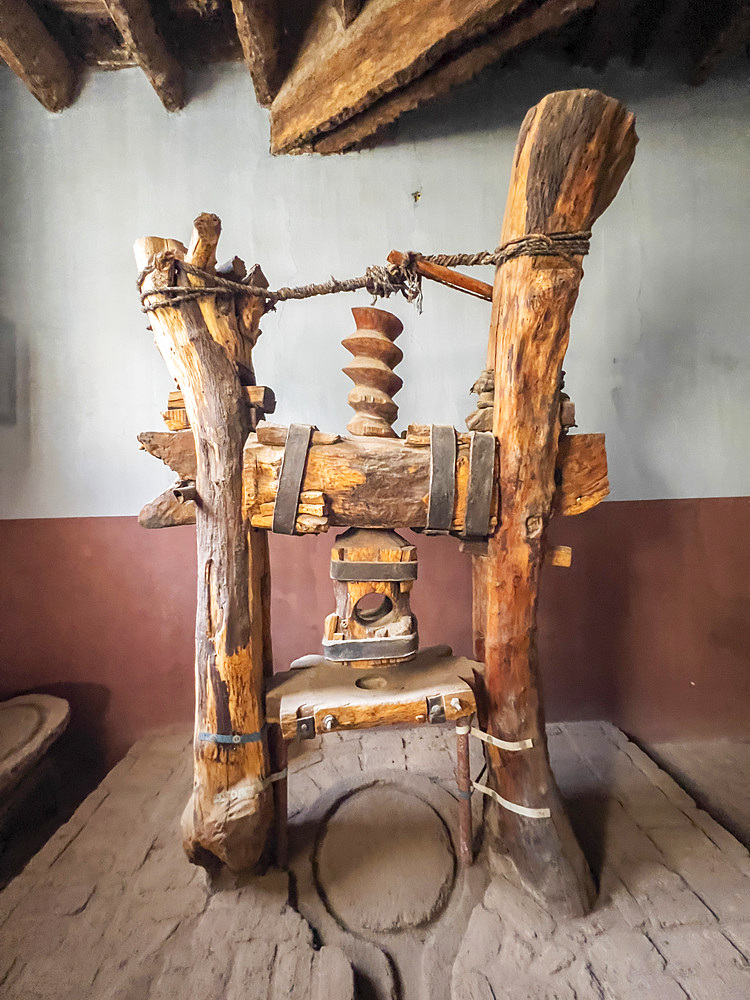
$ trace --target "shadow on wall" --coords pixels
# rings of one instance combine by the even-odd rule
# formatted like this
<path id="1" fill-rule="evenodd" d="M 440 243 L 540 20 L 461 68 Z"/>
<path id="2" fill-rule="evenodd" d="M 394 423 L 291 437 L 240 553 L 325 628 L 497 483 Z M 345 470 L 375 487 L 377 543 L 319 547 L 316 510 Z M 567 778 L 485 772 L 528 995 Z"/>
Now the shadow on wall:
<path id="1" fill-rule="evenodd" d="M 0 425 L 12 426 L 16 424 L 17 390 L 16 336 L 14 325 L 6 319 L 0 317 Z"/>

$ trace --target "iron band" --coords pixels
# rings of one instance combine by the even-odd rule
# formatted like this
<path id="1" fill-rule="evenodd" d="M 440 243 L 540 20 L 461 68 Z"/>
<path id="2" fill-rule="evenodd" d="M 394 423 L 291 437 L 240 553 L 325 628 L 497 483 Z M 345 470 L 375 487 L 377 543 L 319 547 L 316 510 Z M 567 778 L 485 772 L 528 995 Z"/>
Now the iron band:
<path id="1" fill-rule="evenodd" d="M 272 532 L 294 535 L 300 493 L 303 481 L 305 466 L 313 429 L 312 425 L 298 424 L 291 424 L 288 430 L 284 449 L 272 522 Z"/>
<path id="2" fill-rule="evenodd" d="M 455 496 L 455 471 L 457 451 L 455 429 L 447 425 L 430 425 L 430 473 L 426 531 L 449 531 L 452 525 Z"/>
<path id="3" fill-rule="evenodd" d="M 416 632 L 406 636 L 382 637 L 363 639 L 335 640 L 323 640 L 322 646 L 326 659 L 334 661 L 353 661 L 369 659 L 378 660 L 404 657 L 416 652 L 418 647 L 418 636 Z"/>
<path id="4" fill-rule="evenodd" d="M 360 562 L 356 561 L 332 559 L 330 565 L 330 579 L 341 581 L 372 582 L 395 582 L 415 580 L 417 576 L 417 561 L 401 562 Z"/>

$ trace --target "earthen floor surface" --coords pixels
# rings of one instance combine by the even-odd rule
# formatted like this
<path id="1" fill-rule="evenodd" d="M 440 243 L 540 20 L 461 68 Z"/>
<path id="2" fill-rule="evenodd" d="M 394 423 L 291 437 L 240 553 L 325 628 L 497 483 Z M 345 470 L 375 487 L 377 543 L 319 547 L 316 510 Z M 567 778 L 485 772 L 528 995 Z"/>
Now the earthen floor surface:
<path id="1" fill-rule="evenodd" d="M 178 822 L 191 783 L 191 754 L 187 732 L 160 733 L 139 742 L 0 896 L 0 994 L 16 1000 L 171 1000 L 177 998 L 242 1000 L 384 998 L 474 1000 L 744 1000 L 750 996 L 750 860 L 746 849 L 619 731 L 604 722 L 549 726 L 552 762 L 580 838 L 601 888 L 595 911 L 584 919 L 557 921 L 517 885 L 512 869 L 501 862 L 490 871 L 482 859 L 467 873 L 455 867 L 454 737 L 449 726 L 353 733 L 303 743 L 290 763 L 292 907 L 288 875 L 274 871 L 241 885 L 208 886 L 203 872 L 185 863 Z M 472 745 L 474 775 L 479 771 L 481 752 Z"/>

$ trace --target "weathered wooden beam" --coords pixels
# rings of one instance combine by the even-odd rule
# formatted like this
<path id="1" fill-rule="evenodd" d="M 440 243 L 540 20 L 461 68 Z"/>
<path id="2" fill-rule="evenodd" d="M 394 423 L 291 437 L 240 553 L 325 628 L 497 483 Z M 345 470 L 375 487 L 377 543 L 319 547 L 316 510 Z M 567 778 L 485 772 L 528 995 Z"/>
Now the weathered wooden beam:
<path id="1" fill-rule="evenodd" d="M 401 88 L 423 74 L 453 50 L 483 36 L 519 7 L 523 0 L 478 0 L 472 3 L 449 3 L 427 4 L 420 0 L 369 0 L 353 24 L 345 30 L 332 16 L 326 4 L 320 4 L 295 61 L 274 100 L 271 111 L 271 151 L 278 154 L 311 143 L 314 139 L 358 114 L 393 91 Z"/>
<path id="2" fill-rule="evenodd" d="M 362 5 L 362 0 L 334 0 L 334 5 L 344 27 L 347 28 L 351 25 L 359 13 Z"/>
<path id="3" fill-rule="evenodd" d="M 283 68 L 281 64 L 281 39 L 280 6 L 277 0 L 232 0 L 232 8 L 244 59 L 250 73 L 258 102 L 263 107 L 269 106 L 278 92 L 283 76 Z"/>
<path id="4" fill-rule="evenodd" d="M 423 528 L 426 524 L 430 469 L 430 447 L 412 446 L 402 439 L 341 438 L 329 434 L 329 444 L 311 444 L 302 489 L 325 494 L 327 515 L 331 526 L 399 528 Z M 557 482 L 554 498 L 554 512 L 565 516 L 579 514 L 601 502 L 608 493 L 606 453 L 603 434 L 566 435 L 558 453 Z M 247 518 L 267 513 L 264 505 L 273 503 L 283 452 L 283 432 L 274 444 L 264 444 L 252 433 L 246 442 L 243 461 L 244 501 Z M 138 438 L 142 448 L 168 465 L 183 481 L 196 479 L 196 455 L 192 431 L 160 431 L 141 433 Z M 459 436 L 453 531 L 462 530 L 466 506 L 468 455 L 468 435 Z M 149 518 L 149 527 L 170 526 L 175 522 L 170 508 L 165 509 L 163 524 L 157 524 L 154 501 L 146 506 L 141 516 Z"/>
<path id="5" fill-rule="evenodd" d="M 33 9 L 23 0 L 0 0 L 0 56 L 27 87 L 32 94 L 48 111 L 58 112 L 69 106 L 75 94 L 77 74 L 59 44 L 49 33 Z"/>
<path id="6" fill-rule="evenodd" d="M 485 671 L 483 712 L 488 733 L 505 740 L 533 740 L 532 749 L 513 753 L 491 745 L 486 748 L 491 788 L 511 804 L 549 811 L 533 819 L 504 808 L 488 807 L 489 842 L 511 855 L 524 882 L 556 912 L 573 916 L 586 912 L 593 899 L 593 883 L 565 812 L 550 768 L 538 668 L 537 609 L 540 573 L 546 550 L 546 531 L 555 495 L 555 471 L 560 433 L 559 412 L 562 363 L 568 345 L 570 317 L 582 277 L 581 257 L 521 256 L 496 269 L 487 365 L 495 372 L 493 432 L 500 442 L 499 476 L 502 516 L 474 578 L 483 593 L 476 602 L 483 636 Z M 634 119 L 619 102 L 595 91 L 580 90 L 551 94 L 527 113 L 518 138 L 500 244 L 530 233 L 578 232 L 588 230 L 614 198 L 633 159 L 636 142 Z"/>
<path id="7" fill-rule="evenodd" d="M 181 65 L 168 49 L 155 24 L 149 0 L 102 0 L 127 46 L 143 71 L 166 109 L 173 112 L 183 108 L 186 102 L 184 71 Z"/>
<path id="8" fill-rule="evenodd" d="M 699 85 L 705 82 L 721 60 L 739 49 L 750 41 L 750 0 L 736 0 L 729 4 L 716 4 L 719 14 L 718 24 L 714 25 L 712 30 L 707 30 L 698 35 L 702 44 L 696 47 L 690 81 L 694 85 Z M 728 14 L 721 9 L 728 7 Z"/>
<path id="9" fill-rule="evenodd" d="M 196 481 L 198 592 L 196 621 L 194 773 L 193 792 L 182 818 L 185 851 L 193 862 L 210 868 L 221 862 L 236 872 L 256 865 L 264 849 L 273 818 L 273 803 L 269 783 L 269 758 L 264 727 L 263 678 L 271 653 L 263 648 L 270 629 L 263 616 L 269 613 L 266 542 L 243 518 L 243 446 L 249 430 L 251 412 L 235 358 L 242 354 L 239 320 L 221 299 L 211 296 L 158 308 L 149 313 L 156 343 L 171 375 L 180 386 L 191 426 L 192 458 L 195 474 L 179 477 Z M 178 285 L 192 289 L 200 278 L 185 273 L 181 251 L 162 251 L 155 240 L 151 244 L 153 269 L 144 280 L 144 291 Z M 207 217 L 199 217 L 201 236 L 191 245 L 195 254 L 212 260 L 220 226 L 202 226 Z M 135 251 L 140 264 L 144 242 L 138 241 Z M 185 263 L 194 263 L 189 250 Z"/>
<path id="10" fill-rule="evenodd" d="M 444 59 L 436 66 L 412 81 L 375 101 L 369 106 L 333 130 L 314 139 L 309 145 L 309 151 L 325 154 L 342 152 L 357 146 L 400 116 L 470 80 L 485 67 L 501 59 L 513 50 L 544 33 L 558 29 L 580 12 L 593 6 L 596 0 L 548 0 L 537 9 L 509 19 L 497 30 L 484 37 L 468 50 L 450 59 Z"/>

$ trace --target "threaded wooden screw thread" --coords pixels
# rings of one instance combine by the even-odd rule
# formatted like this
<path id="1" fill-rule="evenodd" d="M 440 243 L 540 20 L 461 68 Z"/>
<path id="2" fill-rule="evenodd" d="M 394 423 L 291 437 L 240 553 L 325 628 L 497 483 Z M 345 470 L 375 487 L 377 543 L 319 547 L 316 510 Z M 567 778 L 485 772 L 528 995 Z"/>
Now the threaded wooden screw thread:
<path id="1" fill-rule="evenodd" d="M 403 329 L 402 321 L 387 311 L 371 307 L 352 308 L 357 330 L 341 342 L 354 357 L 342 370 L 355 384 L 348 396 L 348 401 L 356 413 L 346 427 L 352 435 L 365 436 L 397 437 L 392 425 L 398 414 L 398 407 L 392 398 L 404 382 L 393 370 L 403 358 L 403 353 L 394 342 Z"/>

